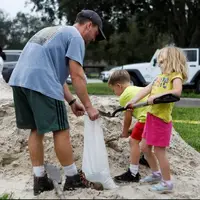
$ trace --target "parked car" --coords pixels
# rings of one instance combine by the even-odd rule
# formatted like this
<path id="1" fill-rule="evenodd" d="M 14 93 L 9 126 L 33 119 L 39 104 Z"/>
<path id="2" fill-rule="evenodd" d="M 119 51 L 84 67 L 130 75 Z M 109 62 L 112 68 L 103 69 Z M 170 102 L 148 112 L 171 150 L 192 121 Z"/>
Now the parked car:
<path id="1" fill-rule="evenodd" d="M 161 73 L 160 67 L 158 66 L 156 58 L 160 50 L 158 49 L 157 49 L 152 57 L 150 62 L 144 63 L 139 63 L 124 65 L 123 68 L 124 69 L 128 71 L 131 77 L 131 82 L 132 80 L 133 85 L 140 86 L 145 86 L 154 80 L 154 79 L 157 75 Z M 184 88 L 188 88 L 195 89 L 196 93 L 200 93 L 200 48 L 182 48 L 187 57 L 188 71 L 188 79 L 183 85 Z"/>
<path id="2" fill-rule="evenodd" d="M 111 69 L 108 71 L 102 71 L 100 75 L 100 79 L 104 82 L 107 82 L 110 76 L 113 72 L 117 70 L 120 70 L 124 67 L 120 66 L 117 66 L 119 67 L 115 67 Z"/>
<path id="3" fill-rule="evenodd" d="M 5 81 L 8 82 L 9 80 L 13 70 L 15 66 L 16 65 L 20 55 L 22 51 L 23 50 L 4 50 L 4 51 L 6 55 L 6 61 L 4 61 L 2 72 L 2 75 Z M 69 75 L 66 82 L 69 84 L 71 84 L 72 83 L 70 75 Z M 87 77 L 85 74 L 86 81 L 87 83 Z"/>
<path id="4" fill-rule="evenodd" d="M 12 73 L 13 70 L 15 66 L 16 65 L 20 55 L 22 51 L 23 50 L 3 50 L 3 51 L 6 55 L 6 60 L 4 62 L 2 71 L 2 75 L 5 81 L 8 82 Z"/>

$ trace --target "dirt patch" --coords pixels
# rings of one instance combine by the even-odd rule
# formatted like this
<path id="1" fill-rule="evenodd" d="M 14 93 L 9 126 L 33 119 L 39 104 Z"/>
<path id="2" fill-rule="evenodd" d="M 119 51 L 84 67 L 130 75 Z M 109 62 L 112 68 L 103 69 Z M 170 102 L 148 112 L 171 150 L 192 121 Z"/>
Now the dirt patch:
<path id="1" fill-rule="evenodd" d="M 6 85 L 5 87 L 1 85 L 0 90 L 4 93 L 0 98 L 0 194 L 4 192 L 13 192 L 14 197 L 23 199 L 24 198 L 42 198 L 46 199 L 51 198 L 57 198 L 54 191 L 42 193 L 39 197 L 34 197 L 32 193 L 32 172 L 27 145 L 29 130 L 20 130 L 16 128 L 15 120 L 15 116 L 12 98 L 11 89 Z M 173 129 L 173 135 L 170 148 L 168 150 L 172 174 L 175 185 L 175 189 L 174 193 L 165 195 L 156 194 L 150 191 L 148 185 L 141 185 L 137 183 L 122 185 L 118 188 L 114 190 L 104 191 L 100 192 L 89 189 L 79 189 L 75 191 L 65 192 L 65 196 L 70 199 L 79 198 L 86 198 L 109 199 L 113 198 L 117 199 L 138 198 L 154 198 L 158 199 L 163 198 L 200 198 L 200 154 L 184 142 L 179 135 Z M 122 129 L 123 117 L 122 114 L 117 118 L 109 118 L 101 117 L 104 136 L 107 148 L 111 173 L 112 176 L 116 175 L 124 171 L 129 166 L 129 143 L 128 139 L 120 139 L 119 136 Z M 82 155 L 83 149 L 83 143 L 84 117 L 76 118 L 69 109 L 69 118 L 71 130 L 71 139 L 73 146 L 75 160 L 78 168 L 81 168 Z M 91 96 L 92 102 L 96 107 L 105 111 L 111 111 L 118 107 L 118 99 L 114 97 L 107 97 Z M 53 148 L 53 139 L 51 133 L 45 135 L 44 143 L 45 147 L 45 161 L 56 164 L 60 167 Z M 140 166 L 140 170 L 142 177 L 143 177 L 151 171 L 144 166 Z M 134 120 L 132 125 L 136 122 Z"/>

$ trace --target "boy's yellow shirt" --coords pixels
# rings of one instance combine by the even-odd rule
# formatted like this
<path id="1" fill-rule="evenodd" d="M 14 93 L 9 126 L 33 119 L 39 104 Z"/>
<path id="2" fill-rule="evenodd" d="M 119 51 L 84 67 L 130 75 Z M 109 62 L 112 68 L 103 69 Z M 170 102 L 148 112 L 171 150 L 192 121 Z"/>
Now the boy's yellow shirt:
<path id="1" fill-rule="evenodd" d="M 179 78 L 182 80 L 183 80 L 182 75 L 178 73 L 172 73 L 170 74 L 162 74 L 158 75 L 154 81 L 153 81 L 151 94 L 149 95 L 154 95 L 161 94 L 173 89 L 173 81 L 175 78 Z M 168 123 L 169 122 L 172 120 L 172 116 L 171 116 L 174 103 L 165 103 L 163 104 L 157 104 L 151 105 L 149 112 L 153 115 L 158 117 L 164 121 Z"/>
<path id="2" fill-rule="evenodd" d="M 119 100 L 120 106 L 124 107 L 129 101 L 133 99 L 140 90 L 144 88 L 141 87 L 133 86 L 128 86 L 120 96 Z M 145 123 L 148 110 L 149 110 L 149 106 L 145 106 L 143 107 L 134 109 L 133 114 L 134 117 L 140 122 Z M 145 102 L 147 101 L 147 97 L 146 97 L 139 101 L 140 102 Z"/>

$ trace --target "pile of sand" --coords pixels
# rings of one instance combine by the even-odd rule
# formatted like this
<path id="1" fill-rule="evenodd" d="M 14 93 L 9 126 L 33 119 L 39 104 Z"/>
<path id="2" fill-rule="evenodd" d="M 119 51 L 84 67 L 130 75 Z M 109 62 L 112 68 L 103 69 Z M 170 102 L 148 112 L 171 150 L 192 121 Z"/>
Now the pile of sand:
<path id="1" fill-rule="evenodd" d="M 0 194 L 7 192 L 13 192 L 14 197 L 19 198 L 42 198 L 46 199 L 51 198 L 58 198 L 54 191 L 42 193 L 39 197 L 33 197 L 32 186 L 32 171 L 27 146 L 27 142 L 29 131 L 16 129 L 14 110 L 12 96 L 9 86 L 1 81 L 0 89 L 1 93 L 0 98 Z M 137 198 L 155 198 L 159 199 L 164 198 L 200 198 L 200 154 L 184 142 L 174 130 L 171 145 L 168 150 L 172 174 L 175 185 L 175 191 L 171 194 L 156 194 L 150 191 L 149 192 L 150 185 L 141 185 L 138 183 L 133 183 L 126 185 L 120 185 L 120 187 L 116 189 L 107 191 L 97 191 L 90 189 L 79 189 L 75 191 L 65 192 L 65 196 L 70 199 L 79 198 L 90 198 L 109 199 L 113 198 L 118 199 Z M 111 173 L 112 176 L 119 174 L 126 170 L 129 164 L 129 146 L 128 139 L 118 139 L 122 129 L 123 118 L 121 114 L 118 118 L 101 118 L 104 132 L 104 135 L 108 153 Z M 74 156 L 77 166 L 81 169 L 81 164 L 83 148 L 83 141 L 84 117 L 74 117 L 69 108 L 69 118 L 71 130 L 71 139 L 74 151 Z M 100 109 L 106 111 L 111 111 L 119 105 L 116 97 L 107 97 L 91 96 L 91 99 L 95 106 Z M 45 136 L 44 145 L 45 143 L 45 160 L 60 166 L 56 158 L 53 148 L 53 142 L 51 132 Z M 140 166 L 142 177 L 151 172 L 149 169 L 143 166 Z"/>

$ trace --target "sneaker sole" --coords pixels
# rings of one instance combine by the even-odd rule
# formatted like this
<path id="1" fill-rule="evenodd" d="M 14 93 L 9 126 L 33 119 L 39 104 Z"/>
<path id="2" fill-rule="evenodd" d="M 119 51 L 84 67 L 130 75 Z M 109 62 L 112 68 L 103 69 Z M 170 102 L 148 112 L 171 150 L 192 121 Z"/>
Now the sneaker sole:
<path id="1" fill-rule="evenodd" d="M 140 182 L 142 181 L 138 182 L 142 185 L 151 185 L 156 184 L 160 182 L 160 179 L 159 181 L 147 182 Z"/>
<path id="2" fill-rule="evenodd" d="M 138 183 L 139 181 L 140 180 L 136 181 L 127 181 L 115 180 L 115 179 L 113 180 L 117 183 Z"/>

